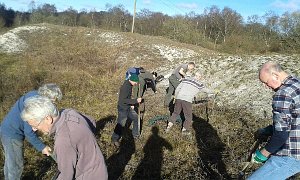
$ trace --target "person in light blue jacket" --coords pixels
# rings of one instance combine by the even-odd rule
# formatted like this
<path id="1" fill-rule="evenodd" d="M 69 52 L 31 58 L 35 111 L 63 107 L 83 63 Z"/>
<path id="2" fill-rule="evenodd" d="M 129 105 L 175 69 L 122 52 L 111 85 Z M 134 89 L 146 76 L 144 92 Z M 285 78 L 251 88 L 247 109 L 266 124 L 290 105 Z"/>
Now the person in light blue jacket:
<path id="1" fill-rule="evenodd" d="M 24 105 L 24 101 L 28 98 L 37 95 L 39 95 L 47 97 L 53 101 L 61 100 L 62 94 L 60 88 L 55 84 L 45 84 L 38 89 L 38 91 L 34 90 L 27 93 L 18 99 L 3 120 L 0 127 L 0 136 L 2 144 L 4 151 L 5 160 L 4 167 L 4 178 L 10 180 L 14 180 L 21 179 L 23 168 L 23 142 L 25 138 L 30 142 L 35 149 L 44 154 L 48 156 L 51 154 L 51 149 L 42 142 L 37 136 L 34 129 L 26 122 L 21 119 L 20 113 L 22 112 Z"/>

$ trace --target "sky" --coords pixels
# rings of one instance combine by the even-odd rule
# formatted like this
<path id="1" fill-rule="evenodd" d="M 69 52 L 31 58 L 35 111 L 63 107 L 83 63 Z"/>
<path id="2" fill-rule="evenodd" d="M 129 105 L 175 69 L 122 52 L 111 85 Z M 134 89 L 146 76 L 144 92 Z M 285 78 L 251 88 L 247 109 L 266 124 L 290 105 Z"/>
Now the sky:
<path id="1" fill-rule="evenodd" d="M 252 15 L 257 15 L 262 16 L 267 12 L 272 11 L 279 15 L 283 14 L 285 12 L 291 12 L 300 10 L 300 0 L 136 0 L 137 13 L 143 9 L 147 9 L 153 12 L 161 12 L 167 14 L 171 16 L 180 14 L 184 15 L 192 11 L 198 14 L 202 14 L 205 8 L 209 8 L 213 5 L 215 5 L 221 9 L 228 7 L 234 10 L 240 14 L 245 18 Z M 121 5 L 133 15 L 134 0 L 34 0 L 35 4 L 38 6 L 46 3 L 55 5 L 58 11 L 63 11 L 71 7 L 79 11 L 85 9 L 88 11 L 94 9 L 98 11 L 106 11 L 106 4 L 109 4 L 113 6 Z M 6 8 L 12 8 L 13 10 L 24 11 L 28 11 L 29 5 L 32 0 L 0 0 L 0 4 L 5 4 Z"/>

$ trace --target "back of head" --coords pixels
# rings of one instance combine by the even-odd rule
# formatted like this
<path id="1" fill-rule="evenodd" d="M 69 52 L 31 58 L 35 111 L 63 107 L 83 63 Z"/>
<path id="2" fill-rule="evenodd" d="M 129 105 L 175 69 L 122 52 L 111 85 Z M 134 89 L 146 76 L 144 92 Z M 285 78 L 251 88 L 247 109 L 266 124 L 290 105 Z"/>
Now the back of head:
<path id="1" fill-rule="evenodd" d="M 198 69 L 195 73 L 194 77 L 198 80 L 202 79 L 202 76 L 199 70 Z"/>
<path id="2" fill-rule="evenodd" d="M 61 100 L 62 98 L 62 93 L 60 89 L 57 85 L 53 83 L 48 83 L 50 84 L 45 84 L 38 89 L 38 93 L 40 96 L 44 96 L 49 98 L 50 99 L 55 101 L 56 100 Z"/>
<path id="3" fill-rule="evenodd" d="M 134 74 L 132 74 L 129 78 L 129 80 L 137 83 L 139 82 L 139 78 L 138 75 Z"/>
<path id="4" fill-rule="evenodd" d="M 260 71 L 260 72 L 271 73 L 274 71 L 277 72 L 281 72 L 283 71 L 280 65 L 281 64 L 279 64 L 275 62 L 270 61 L 265 63 L 264 63 Z"/>
<path id="5" fill-rule="evenodd" d="M 21 116 L 24 121 L 33 120 L 37 122 L 38 123 L 40 123 L 46 116 L 57 117 L 59 113 L 56 107 L 49 98 L 48 98 L 44 96 L 38 96 L 38 95 L 29 98 L 25 100 L 24 105 L 23 111 L 21 112 Z"/>

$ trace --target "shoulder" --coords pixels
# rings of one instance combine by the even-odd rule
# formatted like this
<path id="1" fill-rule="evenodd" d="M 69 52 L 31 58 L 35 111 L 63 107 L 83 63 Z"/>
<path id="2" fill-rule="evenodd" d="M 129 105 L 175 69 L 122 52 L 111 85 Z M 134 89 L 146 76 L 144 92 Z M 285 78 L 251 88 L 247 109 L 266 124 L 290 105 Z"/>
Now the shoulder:
<path id="1" fill-rule="evenodd" d="M 80 114 L 74 109 L 69 108 L 67 109 L 62 110 L 61 114 L 63 115 L 61 116 L 65 116 L 67 121 L 73 121 L 77 122 L 78 120 L 79 117 L 80 119 Z"/>
<path id="2" fill-rule="evenodd" d="M 203 83 L 202 83 L 196 79 L 192 77 L 189 77 L 184 79 L 183 78 L 182 83 L 188 84 L 201 88 L 204 86 Z"/>
<path id="3" fill-rule="evenodd" d="M 188 68 L 188 64 L 183 64 L 182 63 L 181 68 L 187 69 Z"/>
<path id="4" fill-rule="evenodd" d="M 35 90 L 27 92 L 24 96 L 26 98 L 32 97 L 38 95 L 38 92 Z"/>
<path id="5" fill-rule="evenodd" d="M 299 91 L 300 87 L 300 81 L 299 79 L 292 76 L 291 76 L 282 84 L 284 85 L 280 88 L 279 89 L 276 93 L 276 94 L 281 95 L 283 94 L 288 95 L 296 93 L 298 96 L 300 93 Z"/>

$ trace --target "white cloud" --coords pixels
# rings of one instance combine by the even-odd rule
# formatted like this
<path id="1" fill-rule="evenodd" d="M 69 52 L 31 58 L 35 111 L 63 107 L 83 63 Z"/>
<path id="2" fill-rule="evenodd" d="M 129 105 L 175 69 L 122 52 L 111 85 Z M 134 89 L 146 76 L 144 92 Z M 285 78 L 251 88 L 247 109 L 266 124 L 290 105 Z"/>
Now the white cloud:
<path id="1" fill-rule="evenodd" d="M 146 4 L 151 4 L 151 0 L 143 0 L 143 3 Z"/>
<path id="2" fill-rule="evenodd" d="M 197 9 L 198 7 L 199 6 L 195 3 L 181 3 L 176 5 L 179 6 L 177 7 L 188 9 Z"/>
<path id="3" fill-rule="evenodd" d="M 300 0 L 289 0 L 286 2 L 285 2 L 281 0 L 277 0 L 271 4 L 273 5 L 271 6 L 278 8 L 279 8 L 286 11 L 295 11 L 300 9 Z"/>

